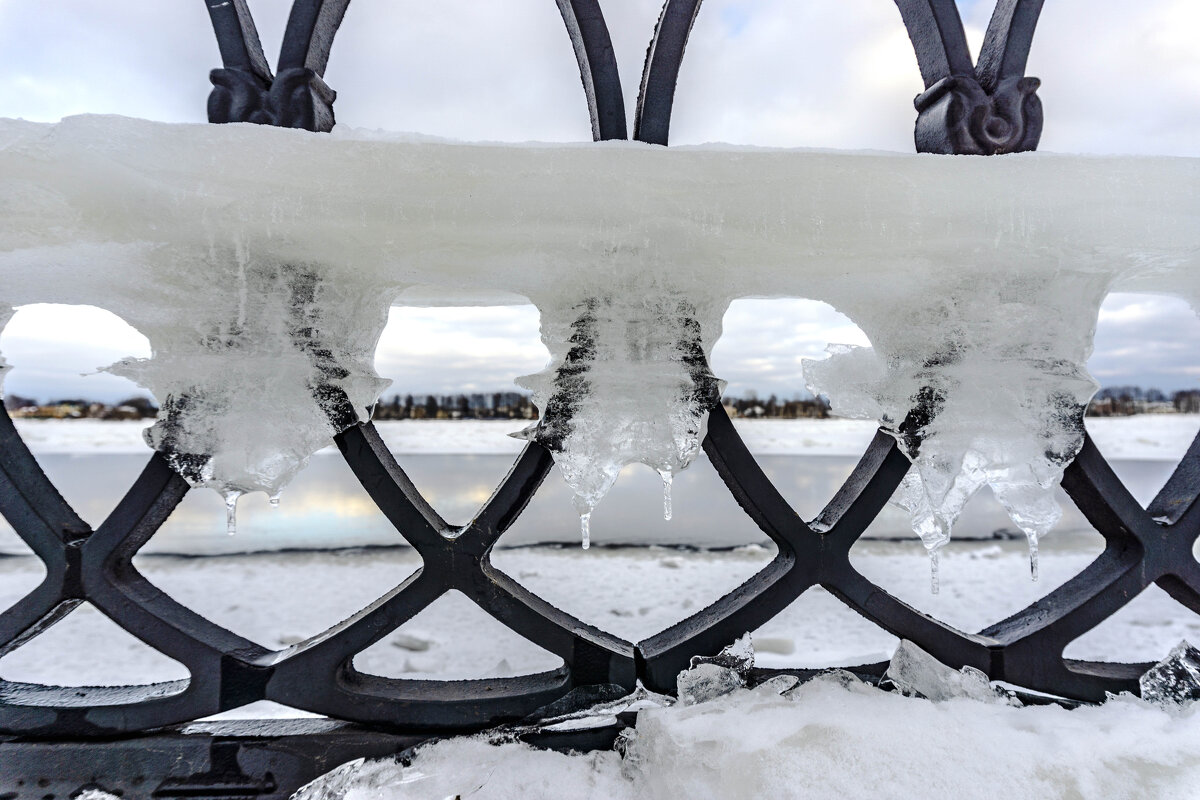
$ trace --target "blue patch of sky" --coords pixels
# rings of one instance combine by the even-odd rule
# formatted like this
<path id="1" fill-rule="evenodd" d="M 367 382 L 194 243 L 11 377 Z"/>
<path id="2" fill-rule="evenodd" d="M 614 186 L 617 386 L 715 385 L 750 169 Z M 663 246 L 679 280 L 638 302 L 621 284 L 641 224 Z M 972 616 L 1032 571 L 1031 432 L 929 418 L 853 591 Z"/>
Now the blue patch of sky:
<path id="1" fill-rule="evenodd" d="M 722 6 L 719 15 L 728 36 L 736 37 L 744 30 L 750 19 L 750 12 L 745 6 L 739 4 Z"/>
<path id="2" fill-rule="evenodd" d="M 975 12 L 977 6 L 984 5 L 987 9 L 993 7 L 991 0 L 983 1 L 985 0 L 956 0 L 956 4 L 959 10 L 960 16 L 964 18 Z"/>

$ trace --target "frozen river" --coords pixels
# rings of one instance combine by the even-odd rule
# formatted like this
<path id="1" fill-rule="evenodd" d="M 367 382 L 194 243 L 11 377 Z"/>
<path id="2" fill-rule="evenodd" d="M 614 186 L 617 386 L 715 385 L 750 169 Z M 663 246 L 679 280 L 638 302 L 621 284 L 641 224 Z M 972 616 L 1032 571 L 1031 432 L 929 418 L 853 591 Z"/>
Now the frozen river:
<path id="1" fill-rule="evenodd" d="M 284 493 L 279 508 L 272 508 L 262 494 L 244 496 L 239 503 L 237 536 L 227 536 L 223 501 L 214 491 L 192 491 L 143 552 L 207 554 L 288 549 L 320 549 L 403 543 L 335 451 L 328 449 L 315 456 Z M 766 542 L 765 537 L 742 512 L 704 456 L 675 478 L 673 520 L 662 520 L 661 482 L 649 467 L 628 467 L 592 517 L 592 538 L 596 545 L 684 545 L 702 548 L 727 547 Z M 504 434 L 523 426 L 521 422 L 409 422 L 380 424 L 379 428 L 403 468 L 438 512 L 451 523 L 466 523 L 486 500 L 511 465 L 522 444 Z M 21 432 L 60 491 L 89 524 L 98 525 L 143 468 L 148 452 L 140 440 L 141 423 L 61 422 L 22 421 Z M 770 478 L 804 519 L 814 518 L 852 470 L 875 429 L 871 424 L 838 420 L 740 421 L 737 427 Z M 1166 479 L 1191 440 L 1200 418 L 1188 415 L 1089 420 L 1093 436 L 1138 500 L 1146 503 Z M 578 542 L 578 521 L 569 490 L 555 470 L 501 543 L 507 545 Z M 955 530 L 956 537 L 982 539 L 1014 527 L 986 488 L 968 505 Z M 887 539 L 912 536 L 905 512 L 889 506 L 869 529 L 868 537 Z M 1067 533 L 1090 530 L 1083 518 L 1063 494 L 1064 516 L 1055 531 Z M 28 552 L 5 524 L 0 532 L 0 553 Z"/>

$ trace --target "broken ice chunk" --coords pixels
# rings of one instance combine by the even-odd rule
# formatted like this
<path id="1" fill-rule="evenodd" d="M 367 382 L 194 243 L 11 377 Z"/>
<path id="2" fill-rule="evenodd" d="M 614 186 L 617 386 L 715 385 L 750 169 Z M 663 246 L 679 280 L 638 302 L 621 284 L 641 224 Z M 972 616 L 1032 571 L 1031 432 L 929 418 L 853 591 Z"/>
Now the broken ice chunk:
<path id="1" fill-rule="evenodd" d="M 533 392 L 536 405 L 544 411 L 538 423 L 514 435 L 538 443 L 553 452 L 560 473 L 574 492 L 574 505 L 581 516 L 589 514 L 614 484 L 623 466 L 641 462 L 658 471 L 664 483 L 664 516 L 670 518 L 669 488 L 672 474 L 687 467 L 696 456 L 703 440 L 708 411 L 718 400 L 723 384 L 711 374 L 707 358 L 720 325 L 725 303 L 696 303 L 668 290 L 600 294 L 565 306 L 558 302 L 538 303 L 542 311 L 542 339 L 553 355 L 552 364 L 543 372 L 520 379 L 518 383 Z"/>
<path id="2" fill-rule="evenodd" d="M 705 702 L 730 693 L 735 690 L 746 686 L 748 676 L 754 665 L 754 652 L 751 636 L 747 633 L 713 657 L 693 656 L 689 668 L 679 673 L 677 677 L 678 698 L 681 705 L 692 705 Z"/>
<path id="3" fill-rule="evenodd" d="M 1140 695 L 1144 700 L 1161 704 L 1184 704 L 1200 700 L 1200 650 L 1192 646 L 1184 639 L 1166 657 L 1139 678 Z"/>
<path id="4" fill-rule="evenodd" d="M 901 640 L 884 675 L 884 679 L 888 681 L 904 694 L 918 696 L 934 701 L 940 701 L 958 698 L 968 698 L 985 702 L 999 702 L 1003 697 L 991 685 L 987 675 L 973 667 L 965 666 L 960 670 L 955 670 L 945 665 L 908 640 Z"/>
<path id="5" fill-rule="evenodd" d="M 788 674 L 779 674 L 771 677 L 759 683 L 755 686 L 753 691 L 759 694 L 768 695 L 785 695 L 797 686 L 800 682 L 799 677 Z"/>

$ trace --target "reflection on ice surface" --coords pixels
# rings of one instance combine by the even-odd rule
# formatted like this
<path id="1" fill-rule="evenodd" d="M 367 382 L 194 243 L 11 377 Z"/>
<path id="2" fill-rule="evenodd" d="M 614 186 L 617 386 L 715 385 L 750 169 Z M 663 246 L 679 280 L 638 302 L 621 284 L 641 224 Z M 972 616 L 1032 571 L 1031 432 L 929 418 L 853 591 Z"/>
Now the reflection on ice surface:
<path id="1" fill-rule="evenodd" d="M 206 553 L 397 544 L 399 538 L 332 446 L 313 459 L 284 494 L 277 510 L 260 494 L 246 496 L 239 504 L 239 536 L 225 537 L 225 507 L 219 496 L 191 491 L 161 531 L 152 538 L 143 551 Z M 628 466 L 613 485 L 613 501 L 600 505 L 591 521 L 595 544 L 677 544 L 705 548 L 768 542 L 765 537 L 743 513 L 702 453 L 697 462 L 674 478 L 674 520 L 663 521 L 660 483 L 647 466 Z M 465 524 L 487 500 L 523 445 L 505 435 L 524 423 L 514 422 L 415 421 L 377 423 L 376 427 L 425 498 L 452 524 Z M 18 430 L 69 503 L 93 526 L 103 520 L 145 465 L 147 451 L 139 436 L 144 423 L 18 420 Z M 734 424 L 771 480 L 804 519 L 814 519 L 850 473 L 875 431 L 872 423 L 843 420 L 741 420 Z M 1199 419 L 1192 415 L 1146 415 L 1128 418 L 1088 418 L 1088 428 L 1103 453 L 1112 455 L 1114 468 L 1140 502 L 1147 503 L 1169 475 L 1194 434 Z M 570 487 L 551 475 L 500 545 L 579 541 Z M 986 488 L 965 508 L 957 529 L 960 536 L 977 539 L 1015 528 Z M 906 538 L 913 536 L 905 514 L 889 506 L 868 530 L 867 537 Z M 1090 530 L 1071 502 L 1059 495 L 1064 514 L 1055 531 Z M 5 525 L 0 531 L 0 552 L 27 552 Z"/>

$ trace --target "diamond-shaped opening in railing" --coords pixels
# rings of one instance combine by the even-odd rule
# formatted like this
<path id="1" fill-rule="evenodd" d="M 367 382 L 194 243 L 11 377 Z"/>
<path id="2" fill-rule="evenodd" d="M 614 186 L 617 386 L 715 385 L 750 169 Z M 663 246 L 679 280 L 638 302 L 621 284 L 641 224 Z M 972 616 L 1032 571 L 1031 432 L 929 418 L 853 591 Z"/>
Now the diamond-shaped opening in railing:
<path id="1" fill-rule="evenodd" d="M 61 620 L 21 646 L 0 658 L 0 677 L 9 681 L 57 686 L 124 686 L 183 680 L 190 677 L 185 666 L 147 645 L 126 631 L 89 603 L 83 603 Z"/>
<path id="2" fill-rule="evenodd" d="M 1113 662 L 1156 662 L 1166 657 L 1170 650 L 1185 639 L 1193 644 L 1200 642 L 1200 616 L 1177 602 L 1158 586 L 1151 585 L 1098 625 L 1068 644 L 1064 651 L 1065 658 Z"/>
<path id="3" fill-rule="evenodd" d="M 339 124 L 487 141 L 585 141 L 591 139 L 588 113 L 571 44 L 555 5 L 534 0 L 507 0 L 503 4 L 464 2 L 425 3 L 420 0 L 393 0 L 361 9 L 351 3 L 335 42 L 324 80 L 339 93 L 335 108 Z M 257 23 L 268 54 L 279 39 L 283 21 Z M 638 70 L 654 18 L 639 33 Z M 381 75 L 412 75 L 411 81 L 379 81 Z M 261 3 L 252 5 L 257 20 Z M 636 71 L 629 85 L 637 87 Z M 432 40 L 440 44 L 435 48 L 426 47 Z"/>
<path id="4" fill-rule="evenodd" d="M 422 565 L 414 549 L 404 546 L 335 549 L 328 542 L 325 548 L 299 549 L 192 556 L 139 554 L 133 563 L 149 580 L 175 600 L 221 626 L 273 650 L 297 644 L 342 621 L 404 581 Z M 226 537 L 223 531 L 212 535 Z"/>
<path id="5" fill-rule="evenodd" d="M 244 720 L 292 719 L 323 719 L 323 715 L 294 708 L 268 700 L 261 700 L 207 717 L 200 718 L 197 722 Z"/>
<path id="6" fill-rule="evenodd" d="M 860 539 L 850 551 L 851 565 L 865 577 L 905 603 L 963 632 L 974 633 L 1018 612 L 1084 570 L 1103 550 L 1105 542 L 1091 529 L 1053 530 L 1039 542 L 1039 580 L 1031 581 L 1029 549 L 1025 537 L 1019 533 L 1002 533 L 1003 539 L 956 537 L 939 552 L 939 592 L 932 594 L 930 557 L 916 536 L 902 540 Z M 975 498 L 970 505 L 992 498 Z M 1063 497 L 1064 511 L 1070 503 Z"/>
<path id="7" fill-rule="evenodd" d="M 705 2 L 701 7 L 689 39 L 675 94 L 671 127 L 672 143 L 726 142 L 785 147 L 865 148 L 912 152 L 912 125 L 879 123 L 883 119 L 911 119 L 911 96 L 923 87 L 916 60 L 895 8 L 889 3 L 789 3 L 753 4 Z M 763 80 L 760 76 L 822 75 L 824 80 Z"/>
<path id="8" fill-rule="evenodd" d="M 217 492 L 200 489 L 189 492 L 156 534 L 141 550 L 141 554 L 213 555 L 292 550 L 322 550 L 373 547 L 405 547 L 407 542 L 372 501 L 352 471 L 336 451 L 331 448 L 317 453 L 273 503 L 262 492 L 243 495 L 237 501 L 231 527 L 226 502 Z"/>
<path id="9" fill-rule="evenodd" d="M 576 546 L 557 548 L 537 547 L 494 550 L 492 563 L 541 598 L 578 619 L 629 641 L 643 640 L 713 603 L 763 568 L 776 554 L 772 542 L 770 546 L 752 545 L 722 550 L 697 550 L 655 547 L 595 548 L 585 552 Z"/>
<path id="10" fill-rule="evenodd" d="M 642 464 L 629 465 L 623 468 L 612 488 L 593 510 L 589 524 L 591 547 L 659 546 L 710 549 L 755 545 L 775 551 L 774 544 L 742 510 L 702 451 L 689 467 L 673 475 L 668 495 L 660 475 Z M 581 542 L 579 514 L 572 501 L 572 492 L 555 467 L 549 474 L 522 514 L 500 540 L 501 547 L 537 544 L 559 543 L 578 548 Z M 668 496 L 671 513 L 667 520 L 666 508 Z"/>
<path id="11" fill-rule="evenodd" d="M 376 371 L 393 384 L 383 392 L 372 416 L 377 431 L 422 496 L 451 524 L 463 525 L 473 518 L 508 472 L 525 443 L 507 435 L 536 423 L 536 410 L 528 393 L 515 385 L 514 378 L 543 369 L 549 357 L 539 338 L 539 315 L 535 307 L 526 303 L 503 306 L 449 307 L 393 307 L 376 350 Z M 420 295 L 409 299 L 421 303 Z"/>
<path id="12" fill-rule="evenodd" d="M 875 435 L 876 421 L 831 418 L 824 398 L 816 398 L 806 389 L 803 360 L 824 358 L 827 345 L 870 346 L 865 334 L 850 320 L 825 303 L 803 299 L 740 299 L 732 302 L 723 319 L 723 332 L 710 357 L 714 374 L 728 382 L 722 402 L 743 442 L 781 495 L 805 520 L 814 518 L 848 478 Z"/>
<path id="13" fill-rule="evenodd" d="M 450 590 L 387 636 L 354 656 L 353 663 L 357 671 L 382 677 L 434 680 L 453 680 L 518 676 L 556 669 L 563 664 L 562 659 L 538 646 L 501 624 L 459 591 Z"/>
<path id="14" fill-rule="evenodd" d="M 149 357 L 151 348 L 146 337 L 113 313 L 88 305 L 32 304 L 19 307 L 0 334 L 0 352 L 10 368 L 4 372 L 4 402 L 21 438 L 64 499 L 90 524 L 97 527 L 138 476 L 150 452 L 141 435 L 158 405 L 148 392 L 128 379 L 97 371 L 125 357 Z"/>
<path id="15" fill-rule="evenodd" d="M 1090 437 L 1136 500 L 1145 507 L 1162 487 L 1200 431 L 1200 358 L 1195 345 L 1200 339 L 1200 320 L 1187 302 L 1173 297 L 1128 293 L 1110 293 L 1100 309 L 1093 352 L 1087 368 L 1102 385 L 1089 406 L 1089 415 L 1085 421 Z"/>
<path id="16" fill-rule="evenodd" d="M 888 660 L 899 640 L 850 608 L 822 587 L 816 586 L 806 591 L 778 614 L 750 633 L 756 656 L 755 666 L 769 668 L 819 668 L 863 665 Z"/>
<path id="17" fill-rule="evenodd" d="M 21 539 L 10 529 L 0 529 L 0 613 L 11 607 L 41 584 L 47 573 L 45 565 Z"/>

